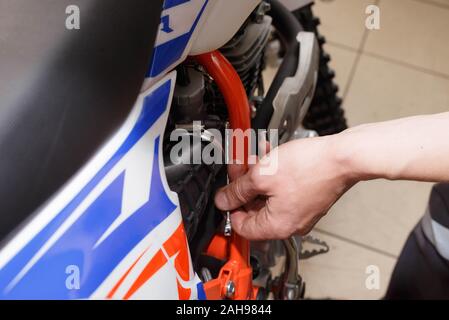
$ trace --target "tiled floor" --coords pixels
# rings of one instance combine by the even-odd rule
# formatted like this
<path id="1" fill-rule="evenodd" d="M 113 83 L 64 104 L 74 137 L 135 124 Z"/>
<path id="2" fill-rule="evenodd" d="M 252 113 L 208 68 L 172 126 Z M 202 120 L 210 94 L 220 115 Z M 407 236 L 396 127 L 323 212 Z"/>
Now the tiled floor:
<path id="1" fill-rule="evenodd" d="M 386 120 L 411 115 L 449 111 L 449 0 L 318 0 L 314 10 L 322 22 L 321 31 L 329 41 L 326 48 L 333 58 L 332 67 L 336 70 L 338 83 L 345 100 L 344 105 L 350 125 Z M 344 196 L 318 225 L 313 234 L 331 245 L 330 253 L 301 262 L 302 274 L 307 283 L 307 296 L 313 298 L 372 299 L 381 298 L 385 292 L 394 264 L 408 234 L 421 216 L 425 208 L 431 185 L 426 183 L 374 181 L 357 185 Z M 370 31 L 365 28 L 365 7 L 370 4 L 377 4 L 381 11 L 381 30 Z M 364 283 L 368 276 L 366 268 L 371 265 L 377 266 L 380 271 L 380 290 L 368 290 Z"/>

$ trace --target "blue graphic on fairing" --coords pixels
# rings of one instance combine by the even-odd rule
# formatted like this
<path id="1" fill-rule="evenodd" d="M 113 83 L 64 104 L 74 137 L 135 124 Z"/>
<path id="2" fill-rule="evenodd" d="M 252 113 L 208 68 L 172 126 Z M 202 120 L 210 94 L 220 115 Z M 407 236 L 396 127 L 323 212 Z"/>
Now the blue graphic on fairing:
<path id="1" fill-rule="evenodd" d="M 147 72 L 146 77 L 155 77 L 161 74 L 174 63 L 181 58 L 194 31 L 209 0 L 205 0 L 205 1 L 198 14 L 192 26 L 188 32 L 174 39 L 159 45 L 154 48 L 149 70 Z M 164 5 L 164 10 L 190 1 L 192 0 L 165 0 Z M 165 23 L 162 23 L 162 28 L 166 30 L 172 29 L 166 24 L 169 20 L 169 16 L 164 16 Z"/>
<path id="2" fill-rule="evenodd" d="M 201 282 L 197 284 L 197 296 L 198 300 L 207 300 L 206 294 L 204 289 L 203 282 L 202 284 Z"/>
<path id="3" fill-rule="evenodd" d="M 163 6 L 163 10 L 164 10 L 180 5 L 190 1 L 192 0 L 165 0 Z"/>
<path id="4" fill-rule="evenodd" d="M 170 16 L 168 15 L 161 17 L 161 26 L 162 24 L 161 30 L 166 33 L 170 33 L 174 31 L 170 26 Z"/>
<path id="5" fill-rule="evenodd" d="M 112 157 L 71 202 L 6 265 L 0 271 L 0 299 L 61 299 L 88 298 L 99 286 L 127 254 L 152 230 L 171 214 L 176 207 L 169 198 L 164 189 L 159 168 L 159 149 L 160 137 L 155 138 L 154 150 L 148 150 L 149 153 L 154 152 L 154 161 L 151 176 L 151 191 L 148 201 L 112 232 L 105 240 L 95 247 L 96 243 L 121 212 L 125 171 L 118 175 L 115 179 L 48 250 L 14 286 L 10 284 L 36 253 L 49 239 L 99 183 L 123 157 L 143 136 L 167 109 L 171 84 L 170 80 L 163 84 L 144 99 L 143 107 L 136 124 L 125 141 Z M 78 266 L 80 273 L 80 289 L 69 290 L 66 285 L 67 276 L 66 269 L 70 265 Z"/>

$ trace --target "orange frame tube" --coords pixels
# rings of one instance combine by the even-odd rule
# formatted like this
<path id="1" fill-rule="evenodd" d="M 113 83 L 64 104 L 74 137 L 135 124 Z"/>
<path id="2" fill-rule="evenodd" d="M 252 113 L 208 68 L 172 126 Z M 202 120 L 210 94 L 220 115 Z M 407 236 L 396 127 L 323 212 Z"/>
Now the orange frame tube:
<path id="1" fill-rule="evenodd" d="M 223 236 L 218 235 L 212 241 L 208 251 L 215 256 L 223 256 L 227 254 L 227 249 L 229 249 L 228 261 L 222 269 L 218 278 L 205 283 L 204 288 L 208 299 L 221 299 L 226 296 L 226 286 L 231 280 L 235 285 L 235 292 L 231 299 L 255 299 L 255 290 L 252 285 L 252 269 L 249 262 L 249 241 L 241 237 L 233 231 L 228 243 L 229 248 L 224 248 L 223 243 Z M 240 129 L 244 131 L 251 129 L 250 108 L 248 98 L 244 87 L 239 76 L 229 61 L 218 51 L 212 51 L 195 57 L 196 61 L 203 66 L 216 83 L 224 98 L 228 111 L 231 129 Z M 244 164 L 246 168 L 248 163 L 246 156 L 249 149 L 249 140 L 248 144 L 245 148 L 245 155 Z"/>

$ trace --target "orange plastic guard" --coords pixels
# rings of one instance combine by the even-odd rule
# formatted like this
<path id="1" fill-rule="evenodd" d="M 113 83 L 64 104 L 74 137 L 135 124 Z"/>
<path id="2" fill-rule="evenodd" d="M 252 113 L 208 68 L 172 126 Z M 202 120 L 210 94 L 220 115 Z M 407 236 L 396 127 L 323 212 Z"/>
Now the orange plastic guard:
<path id="1" fill-rule="evenodd" d="M 221 270 L 218 278 L 210 281 L 204 284 L 206 295 L 208 299 L 221 299 L 225 298 L 238 300 L 251 299 L 255 298 L 255 290 L 252 286 L 252 269 L 249 263 L 249 241 L 241 237 L 234 232 L 230 238 L 228 243 L 228 247 L 223 246 L 223 235 L 218 235 L 212 241 L 207 251 L 212 255 L 218 257 L 222 257 L 228 255 L 228 261 Z M 238 74 L 226 58 L 218 51 L 215 51 L 194 57 L 203 66 L 216 83 L 224 98 L 228 111 L 231 129 L 240 129 L 244 131 L 251 128 L 250 112 L 250 108 L 245 89 Z M 250 141 L 245 140 L 245 150 L 243 162 L 246 170 L 248 163 L 247 158 Z M 234 286 L 234 293 L 230 292 L 229 286 Z M 235 148 L 232 155 L 235 156 Z"/>

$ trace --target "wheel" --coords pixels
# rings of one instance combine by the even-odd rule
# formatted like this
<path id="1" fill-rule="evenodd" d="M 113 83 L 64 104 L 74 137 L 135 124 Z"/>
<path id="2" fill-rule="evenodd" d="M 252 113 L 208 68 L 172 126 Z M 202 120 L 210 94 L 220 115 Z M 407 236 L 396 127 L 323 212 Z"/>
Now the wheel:
<path id="1" fill-rule="evenodd" d="M 318 27 L 320 23 L 319 18 L 315 17 L 313 13 L 311 5 L 304 7 L 293 12 L 296 17 L 303 27 L 305 31 L 314 32 L 318 40 L 320 48 L 320 61 L 318 79 L 315 94 L 308 112 L 303 123 L 306 128 L 316 131 L 321 136 L 335 134 L 347 129 L 347 123 L 342 105 L 342 100 L 338 95 L 339 87 L 334 83 L 335 73 L 330 67 L 329 63 L 331 59 L 330 55 L 326 53 L 323 47 L 326 41 L 325 37 L 319 34 Z"/>

